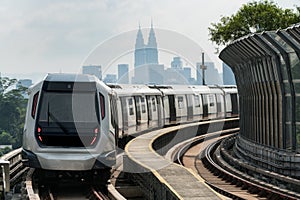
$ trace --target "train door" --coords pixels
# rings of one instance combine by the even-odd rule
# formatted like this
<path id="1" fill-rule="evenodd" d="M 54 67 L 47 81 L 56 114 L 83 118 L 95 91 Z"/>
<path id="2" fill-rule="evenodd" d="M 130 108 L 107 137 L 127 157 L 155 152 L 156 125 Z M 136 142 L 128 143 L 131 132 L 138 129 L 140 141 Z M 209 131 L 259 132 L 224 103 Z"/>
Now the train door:
<path id="1" fill-rule="evenodd" d="M 176 98 L 176 102 L 175 106 L 176 108 L 176 112 L 177 116 L 176 114 L 177 121 L 184 122 L 188 121 L 187 120 L 187 104 L 185 95 L 176 95 L 175 100 Z"/>
<path id="2" fill-rule="evenodd" d="M 231 117 L 232 115 L 232 109 L 231 96 L 230 94 L 226 94 L 225 97 L 225 101 L 226 101 L 225 103 L 226 117 Z"/>
<path id="3" fill-rule="evenodd" d="M 161 96 L 156 96 L 157 101 L 158 113 L 157 111 L 158 119 L 157 117 L 158 123 L 158 127 L 162 127 L 164 125 L 163 123 L 163 119 L 162 121 L 163 117 L 163 115 L 164 111 L 163 113 L 163 108 Z"/>
<path id="4" fill-rule="evenodd" d="M 122 126 L 122 132 L 123 136 L 127 135 L 128 133 L 128 118 L 129 114 L 128 109 L 128 105 L 126 97 L 121 97 L 120 99 L 119 110 L 121 110 Z"/>
<path id="5" fill-rule="evenodd" d="M 140 99 L 140 104 L 141 118 L 140 125 L 142 130 L 146 130 L 148 127 L 148 112 L 146 108 L 146 100 L 145 96 L 141 96 Z"/>
<path id="6" fill-rule="evenodd" d="M 135 103 L 136 117 L 135 122 L 136 120 L 136 130 L 139 130 L 140 129 L 141 121 L 141 106 L 140 97 L 136 96 L 134 97 Z"/>
<path id="7" fill-rule="evenodd" d="M 216 118 L 217 108 L 216 102 L 216 98 L 215 94 L 210 94 L 209 97 L 209 103 L 208 101 L 209 107 L 208 106 L 209 117 L 210 119 L 215 118 Z"/>
<path id="8" fill-rule="evenodd" d="M 135 102 L 136 118 L 136 130 L 142 130 L 147 129 L 148 117 L 148 115 L 146 109 L 146 101 L 144 96 L 135 96 L 134 98 Z"/>
<path id="9" fill-rule="evenodd" d="M 126 110 L 125 114 L 127 114 L 126 116 L 124 115 L 123 121 L 126 121 L 122 123 L 126 125 L 127 125 L 127 131 L 128 130 L 127 134 L 131 134 L 136 132 L 136 126 L 137 120 L 135 106 L 135 102 L 133 97 L 126 97 L 125 100 L 125 104 L 122 105 L 122 110 Z M 126 123 L 127 121 L 127 124 Z"/>
<path id="10" fill-rule="evenodd" d="M 115 137 L 115 145 L 118 146 L 119 131 L 118 118 L 118 114 L 117 103 L 116 96 L 112 95 L 110 95 L 110 98 L 111 102 L 110 100 L 111 110 L 111 131 L 114 133 Z"/>
<path id="11" fill-rule="evenodd" d="M 152 107 L 150 99 L 150 96 L 146 96 L 147 105 L 148 115 L 148 127 L 152 127 L 153 126 L 152 123 Z"/>
<path id="12" fill-rule="evenodd" d="M 169 111 L 170 119 L 169 117 L 170 121 L 169 120 L 170 124 L 174 122 L 176 122 L 176 112 L 175 103 L 175 99 L 174 95 L 168 95 Z M 166 107 L 165 109 L 167 109 Z"/>
<path id="13" fill-rule="evenodd" d="M 202 108 L 201 104 L 202 105 L 201 99 L 199 95 L 193 95 L 194 97 L 194 101 L 193 106 L 194 106 L 193 110 L 194 120 L 195 121 L 197 120 L 198 122 L 201 118 L 201 114 L 203 114 Z"/>
<path id="14" fill-rule="evenodd" d="M 233 93 L 234 94 L 230 94 L 231 98 L 232 108 L 232 114 L 235 116 L 239 115 L 238 114 L 238 99 L 237 94 Z"/>
<path id="15" fill-rule="evenodd" d="M 217 117 L 224 117 L 224 99 L 222 95 L 220 94 L 216 94 L 217 110 Z"/>
<path id="16" fill-rule="evenodd" d="M 169 98 L 168 96 L 164 96 L 163 99 L 164 111 L 163 109 L 164 115 L 164 122 L 166 125 L 170 123 L 170 111 Z"/>
<path id="17" fill-rule="evenodd" d="M 203 119 L 207 119 L 208 115 L 208 95 L 204 94 L 202 96 L 201 94 L 203 105 Z"/>
<path id="18" fill-rule="evenodd" d="M 187 105 L 187 119 L 188 121 L 192 121 L 193 119 L 193 114 L 194 116 L 193 111 L 193 106 L 194 104 L 193 99 L 193 95 L 186 95 Z"/>
<path id="19" fill-rule="evenodd" d="M 157 127 L 158 125 L 158 111 L 156 99 L 156 96 L 148 96 L 147 98 L 148 110 L 148 114 L 149 118 L 148 121 L 149 127 Z"/>

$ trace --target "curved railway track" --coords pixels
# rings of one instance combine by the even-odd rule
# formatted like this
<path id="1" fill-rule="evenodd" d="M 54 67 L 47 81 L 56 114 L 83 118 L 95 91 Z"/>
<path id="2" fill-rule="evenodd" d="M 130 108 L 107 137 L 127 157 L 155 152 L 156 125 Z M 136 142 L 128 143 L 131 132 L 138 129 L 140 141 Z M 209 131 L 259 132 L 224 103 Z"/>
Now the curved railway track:
<path id="1" fill-rule="evenodd" d="M 175 148 L 171 154 L 172 156 L 169 155 L 169 159 L 176 160 L 180 164 L 192 169 L 202 177 L 208 185 L 221 194 L 234 199 L 299 199 L 292 195 L 282 192 L 271 187 L 266 187 L 267 183 L 258 184 L 237 175 L 224 168 L 220 165 L 218 160 L 221 156 L 218 147 L 222 139 L 231 135 L 233 135 L 238 131 L 235 129 L 228 129 L 225 133 L 221 133 L 226 136 L 217 137 L 221 134 L 215 132 L 216 136 L 204 140 L 202 136 L 182 143 Z M 246 177 L 250 175 L 245 174 L 242 177 Z"/>
<path id="2" fill-rule="evenodd" d="M 40 185 L 38 181 L 39 177 L 36 176 L 34 169 L 30 169 L 26 176 L 25 184 L 23 184 L 24 188 L 22 188 L 22 199 L 37 200 L 41 199 L 45 200 L 66 199 L 79 199 L 108 200 L 110 199 L 106 193 L 108 191 L 104 191 L 98 187 L 93 185 L 76 183 L 70 182 L 65 182 L 60 185 L 58 184 L 44 183 Z"/>

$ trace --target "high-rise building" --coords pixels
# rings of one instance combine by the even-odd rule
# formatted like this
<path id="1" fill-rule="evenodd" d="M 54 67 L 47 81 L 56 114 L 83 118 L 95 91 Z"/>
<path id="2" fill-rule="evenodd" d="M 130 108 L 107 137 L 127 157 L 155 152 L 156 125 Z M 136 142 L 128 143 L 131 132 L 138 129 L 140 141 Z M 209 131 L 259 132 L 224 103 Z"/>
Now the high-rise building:
<path id="1" fill-rule="evenodd" d="M 174 57 L 172 62 L 171 63 L 171 68 L 176 69 L 182 69 L 182 65 L 183 65 L 180 57 Z"/>
<path id="2" fill-rule="evenodd" d="M 222 64 L 223 70 L 223 84 L 226 85 L 236 85 L 235 77 L 233 72 L 229 66 L 224 63 Z"/>
<path id="3" fill-rule="evenodd" d="M 139 66 L 144 65 L 146 62 L 145 47 L 143 35 L 141 30 L 141 26 L 139 24 L 139 29 L 137 34 L 135 46 L 135 50 L 134 54 L 135 60 L 134 66 L 135 68 Z"/>
<path id="4" fill-rule="evenodd" d="M 191 68 L 189 67 L 184 67 L 183 70 L 183 74 L 185 78 L 189 84 L 195 84 L 194 78 L 191 77 Z"/>
<path id="5" fill-rule="evenodd" d="M 82 73 L 85 74 L 95 75 L 99 80 L 102 80 L 102 71 L 101 66 L 95 65 L 89 65 L 85 66 L 82 66 Z"/>
<path id="6" fill-rule="evenodd" d="M 205 62 L 205 66 L 208 68 L 205 70 L 206 75 L 205 73 L 206 80 L 205 81 L 207 85 L 222 85 L 223 83 L 222 78 L 218 71 L 213 62 Z"/>
<path id="7" fill-rule="evenodd" d="M 206 66 L 205 72 L 205 84 L 208 85 L 219 85 L 223 84 L 222 78 L 221 77 L 213 62 L 204 62 L 204 66 Z M 201 64 L 202 63 L 198 63 L 196 64 L 197 68 L 197 84 L 203 85 L 202 84 L 202 69 L 200 68 Z"/>
<path id="8" fill-rule="evenodd" d="M 127 84 L 129 83 L 129 65 L 127 64 L 118 64 L 118 83 Z"/>
<path id="9" fill-rule="evenodd" d="M 191 72 L 191 68 L 187 67 L 183 68 L 182 66 L 182 62 L 180 57 L 173 57 L 173 61 L 171 63 L 171 68 L 166 69 L 165 72 L 165 79 L 164 83 L 167 84 L 190 84 Z"/>
<path id="10" fill-rule="evenodd" d="M 202 71 L 201 66 L 203 64 L 199 63 L 196 63 L 196 84 L 198 85 L 202 85 L 203 83 Z"/>
<path id="11" fill-rule="evenodd" d="M 134 64 L 134 76 L 132 80 L 133 83 L 144 84 L 162 84 L 163 82 L 163 78 L 164 66 L 159 64 L 158 61 L 158 52 L 156 38 L 153 26 L 153 24 L 151 21 L 151 26 L 148 39 L 148 43 L 144 45 L 144 40 L 143 36 L 140 25 L 138 30 L 136 39 L 134 57 L 135 55 Z"/>
<path id="12" fill-rule="evenodd" d="M 145 47 L 146 61 L 147 64 L 158 64 L 158 54 L 156 38 L 153 27 L 153 24 L 151 20 L 151 27 L 148 39 L 148 43 Z"/>

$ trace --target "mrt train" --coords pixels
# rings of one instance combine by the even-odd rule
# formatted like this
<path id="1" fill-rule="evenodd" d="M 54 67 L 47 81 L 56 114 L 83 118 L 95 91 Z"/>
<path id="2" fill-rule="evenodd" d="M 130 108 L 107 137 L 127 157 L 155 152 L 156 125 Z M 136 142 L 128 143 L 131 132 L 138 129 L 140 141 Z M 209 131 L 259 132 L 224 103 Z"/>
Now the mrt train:
<path id="1" fill-rule="evenodd" d="M 116 144 L 121 140 L 129 136 L 149 130 L 180 123 L 185 123 L 218 118 L 234 117 L 238 115 L 238 98 L 236 86 L 185 86 L 175 85 L 171 86 L 125 85 L 106 85 L 94 76 L 88 75 L 64 74 L 48 74 L 44 80 L 28 89 L 29 97 L 26 118 L 24 127 L 22 157 L 25 166 L 53 171 L 109 171 L 116 161 Z"/>

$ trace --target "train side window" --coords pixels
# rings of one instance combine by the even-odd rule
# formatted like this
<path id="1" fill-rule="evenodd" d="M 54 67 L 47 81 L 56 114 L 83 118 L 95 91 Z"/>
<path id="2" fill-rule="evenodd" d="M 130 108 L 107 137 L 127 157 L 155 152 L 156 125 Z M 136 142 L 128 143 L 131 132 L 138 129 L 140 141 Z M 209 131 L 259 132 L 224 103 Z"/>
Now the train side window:
<path id="1" fill-rule="evenodd" d="M 151 111 L 152 110 L 151 105 L 152 105 L 150 99 L 149 95 L 147 98 L 148 108 L 148 110 Z"/>
<path id="2" fill-rule="evenodd" d="M 209 95 L 209 100 L 210 104 L 209 104 L 211 107 L 214 106 L 214 95 Z"/>
<path id="3" fill-rule="evenodd" d="M 105 117 L 105 100 L 103 94 L 99 93 L 100 103 L 101 111 L 101 115 L 102 121 Z"/>
<path id="4" fill-rule="evenodd" d="M 32 109 L 31 114 L 32 118 L 35 118 L 36 111 L 37 105 L 38 100 L 39 92 L 38 92 L 34 95 L 32 105 Z"/>
<path id="5" fill-rule="evenodd" d="M 152 104 L 153 112 L 157 112 L 156 111 L 155 98 L 153 96 L 152 100 Z"/>
<path id="6" fill-rule="evenodd" d="M 128 98 L 128 103 L 129 107 L 128 105 L 129 109 L 129 115 L 133 115 L 134 114 L 133 105 L 133 101 L 131 97 L 129 100 Z"/>
<path id="7" fill-rule="evenodd" d="M 217 104 L 217 112 L 221 112 L 222 110 L 222 96 L 220 94 L 216 94 Z"/>
<path id="8" fill-rule="evenodd" d="M 149 121 L 153 120 L 152 119 L 152 111 L 151 104 L 150 100 L 151 100 L 149 96 L 146 96 L 147 105 L 148 117 Z"/>
<path id="9" fill-rule="evenodd" d="M 184 105 L 183 100 L 183 96 L 179 96 L 178 99 L 178 107 L 179 109 L 183 109 Z"/>
<path id="10" fill-rule="evenodd" d="M 200 107 L 200 100 L 198 95 L 194 95 L 194 99 L 195 107 Z"/>
<path id="11" fill-rule="evenodd" d="M 129 100 L 128 98 L 128 102 L 129 106 L 133 105 L 133 101 L 131 97 Z"/>

